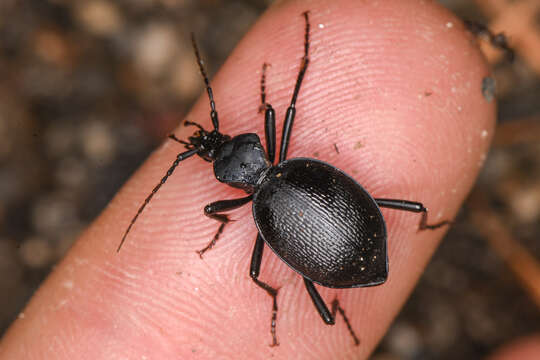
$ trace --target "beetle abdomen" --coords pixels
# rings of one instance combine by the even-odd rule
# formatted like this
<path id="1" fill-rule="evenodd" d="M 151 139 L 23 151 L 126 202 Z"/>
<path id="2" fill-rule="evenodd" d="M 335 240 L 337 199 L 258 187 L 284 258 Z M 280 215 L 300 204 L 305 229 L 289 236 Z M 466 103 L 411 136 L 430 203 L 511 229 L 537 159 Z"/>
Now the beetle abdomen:
<path id="1" fill-rule="evenodd" d="M 326 163 L 309 158 L 298 158 L 285 161 L 272 168 L 256 190 L 253 201 L 253 215 L 261 235 L 274 252 L 296 271 L 313 281 L 327 287 L 344 288 L 376 285 L 385 281 L 387 276 L 386 233 L 385 223 L 378 207 L 372 197 L 355 181 L 346 174 Z"/>

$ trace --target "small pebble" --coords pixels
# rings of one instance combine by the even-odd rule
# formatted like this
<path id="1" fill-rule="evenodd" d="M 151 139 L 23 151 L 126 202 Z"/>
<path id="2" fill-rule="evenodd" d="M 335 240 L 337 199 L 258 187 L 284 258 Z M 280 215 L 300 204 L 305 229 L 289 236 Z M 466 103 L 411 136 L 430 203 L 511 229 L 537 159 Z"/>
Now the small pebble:
<path id="1" fill-rule="evenodd" d="M 88 158 L 95 163 L 102 165 L 102 166 L 107 164 L 114 158 L 116 147 L 115 140 L 110 128 L 103 122 L 97 121 L 93 121 L 86 124 L 80 129 L 80 136 L 82 139 L 82 144 L 84 152 Z"/>
<path id="2" fill-rule="evenodd" d="M 53 253 L 52 249 L 48 242 L 40 238 L 34 237 L 24 241 L 19 250 L 19 253 L 22 260 L 26 265 L 35 268 L 39 268 L 47 265 L 51 262 Z"/>
<path id="3" fill-rule="evenodd" d="M 172 26 L 160 23 L 148 25 L 139 37 L 135 57 L 135 62 L 138 69 L 144 73 L 151 76 L 157 76 L 161 75 L 167 70 L 173 59 L 177 50 L 177 45 L 179 41 Z"/>
<path id="4" fill-rule="evenodd" d="M 75 8 L 75 13 L 76 17 L 79 21 L 88 31 L 97 35 L 111 35 L 121 29 L 123 22 L 122 16 L 114 2 L 102 0 L 94 0 L 90 1 L 80 1 Z"/>

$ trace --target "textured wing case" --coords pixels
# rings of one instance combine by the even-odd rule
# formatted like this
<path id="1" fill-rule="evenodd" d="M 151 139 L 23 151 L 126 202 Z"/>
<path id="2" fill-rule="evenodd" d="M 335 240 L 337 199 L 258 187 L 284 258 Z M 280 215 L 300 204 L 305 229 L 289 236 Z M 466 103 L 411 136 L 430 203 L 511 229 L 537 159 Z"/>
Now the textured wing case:
<path id="1" fill-rule="evenodd" d="M 343 288 L 378 285 L 387 279 L 386 229 L 383 217 L 373 198 L 352 178 L 330 165 L 313 159 L 298 158 L 288 160 L 272 168 L 255 192 L 253 203 L 253 215 L 258 228 L 265 241 L 276 254 L 295 270 L 312 281 L 328 287 Z"/>

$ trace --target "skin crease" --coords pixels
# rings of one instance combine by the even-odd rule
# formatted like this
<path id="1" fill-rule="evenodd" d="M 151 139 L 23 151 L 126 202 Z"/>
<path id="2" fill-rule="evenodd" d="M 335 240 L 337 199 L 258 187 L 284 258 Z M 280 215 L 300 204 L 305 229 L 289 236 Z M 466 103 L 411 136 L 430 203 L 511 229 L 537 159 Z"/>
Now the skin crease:
<path id="1" fill-rule="evenodd" d="M 337 295 L 362 343 L 355 347 L 340 316 L 333 327 L 324 324 L 312 304 L 301 278 L 266 248 L 259 279 L 279 288 L 277 332 L 280 347 L 270 347 L 271 298 L 248 278 L 249 263 L 256 234 L 249 204 L 231 214 L 236 221 L 226 228 L 219 242 L 201 261 L 195 251 L 206 246 L 219 224 L 203 215 L 204 205 L 213 201 L 242 197 L 245 193 L 216 182 L 210 165 L 196 156 L 183 162 L 141 215 L 119 254 L 115 252 L 123 233 L 141 203 L 184 147 L 170 140 L 164 141 L 81 237 L 28 304 L 23 316 L 16 320 L 0 343 L 0 359 L 291 359 L 363 359 L 369 356 L 408 296 L 445 230 L 416 232 L 419 214 L 383 209 L 387 224 L 390 270 L 388 282 L 379 287 L 339 290 L 317 287 L 328 304 Z M 267 75 L 267 99 L 277 111 L 278 144 L 282 122 L 293 88 L 303 50 L 304 20 L 300 13 L 310 9 L 311 33 L 311 60 L 297 103 L 297 113 L 288 157 L 308 156 L 328 162 L 350 174 L 374 196 L 422 201 L 430 210 L 430 222 L 453 218 L 471 187 L 485 157 L 493 132 L 496 106 L 481 96 L 481 80 L 490 73 L 470 34 L 466 32 L 458 19 L 433 1 L 405 1 L 307 0 L 280 2 L 268 10 L 243 39 L 212 82 L 222 132 L 231 135 L 255 131 L 264 140 L 264 115 L 256 113 L 260 102 L 259 80 L 262 62 L 271 63 Z M 209 104 L 204 93 L 186 120 L 199 122 L 210 129 Z M 180 139 L 191 135 L 196 128 L 180 126 L 175 133 Z"/>

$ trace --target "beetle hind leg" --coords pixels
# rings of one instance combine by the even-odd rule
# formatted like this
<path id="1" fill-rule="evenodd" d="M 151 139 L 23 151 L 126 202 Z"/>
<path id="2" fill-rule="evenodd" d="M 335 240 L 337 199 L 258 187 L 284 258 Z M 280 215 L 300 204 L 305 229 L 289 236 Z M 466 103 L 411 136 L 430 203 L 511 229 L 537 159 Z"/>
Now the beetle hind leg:
<path id="1" fill-rule="evenodd" d="M 335 317 L 338 311 L 343 318 L 350 334 L 353 339 L 355 345 L 357 346 L 361 343 L 360 342 L 357 336 L 352 327 L 348 318 L 345 313 L 344 309 L 341 307 L 337 298 L 335 298 L 332 302 L 332 314 L 335 320 Z"/>
<path id="2" fill-rule="evenodd" d="M 304 277 L 304 282 L 307 290 L 316 308 L 324 322 L 329 325 L 334 325 L 337 312 L 339 312 L 343 318 L 350 334 L 353 339 L 355 345 L 358 346 L 360 342 L 349 321 L 345 313 L 344 309 L 340 306 L 337 297 L 332 302 L 332 311 L 330 311 L 324 302 L 314 285 L 312 281 Z"/>
<path id="3" fill-rule="evenodd" d="M 437 223 L 433 224 L 428 224 L 427 221 L 428 213 L 428 209 L 424 207 L 422 203 L 404 200 L 392 199 L 375 199 L 378 206 L 383 207 L 399 210 L 414 212 L 418 213 L 422 213 L 418 229 L 419 231 L 428 230 L 434 230 L 439 228 L 443 226 L 452 224 L 453 222 L 449 220 L 443 220 Z"/>

